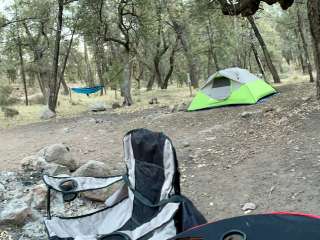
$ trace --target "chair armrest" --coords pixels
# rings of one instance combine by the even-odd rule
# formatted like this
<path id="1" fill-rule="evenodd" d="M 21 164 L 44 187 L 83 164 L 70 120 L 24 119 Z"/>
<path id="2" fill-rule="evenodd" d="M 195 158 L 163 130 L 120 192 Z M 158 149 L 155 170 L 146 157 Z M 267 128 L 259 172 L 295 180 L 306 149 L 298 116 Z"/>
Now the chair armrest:
<path id="1" fill-rule="evenodd" d="M 44 183 L 46 184 L 48 188 L 63 193 L 76 193 L 95 190 L 105 188 L 117 182 L 122 180 L 124 178 L 121 176 L 114 176 L 102 178 L 86 177 L 56 177 L 45 175 L 44 174 L 43 179 Z M 61 188 L 61 184 L 66 183 L 64 182 L 71 181 L 75 183 L 74 187 L 71 189 L 67 191 Z"/>

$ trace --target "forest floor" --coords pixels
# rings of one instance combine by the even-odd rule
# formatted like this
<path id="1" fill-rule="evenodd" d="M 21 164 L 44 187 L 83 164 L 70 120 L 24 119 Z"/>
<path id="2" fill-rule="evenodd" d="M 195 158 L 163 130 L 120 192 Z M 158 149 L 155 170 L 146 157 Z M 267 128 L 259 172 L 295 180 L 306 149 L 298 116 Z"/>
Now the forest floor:
<path id="1" fill-rule="evenodd" d="M 280 93 L 260 104 L 248 106 L 236 106 L 193 112 L 171 112 L 169 107 L 154 105 L 148 108 L 132 112 L 124 111 L 111 111 L 99 114 L 85 114 L 75 117 L 0 129 L 0 170 L 18 170 L 23 158 L 33 154 L 46 145 L 62 142 L 69 146 L 76 159 L 82 163 L 92 159 L 105 162 L 116 172 L 124 170 L 122 143 L 122 138 L 128 130 L 142 127 L 166 133 L 172 140 L 176 148 L 182 176 L 182 188 L 184 195 L 189 196 L 209 220 L 214 220 L 243 214 L 242 204 L 253 201 L 258 207 L 253 213 L 263 213 L 273 211 L 301 211 L 320 215 L 320 106 L 312 96 L 315 87 L 308 83 L 298 83 L 296 84 L 285 84 L 278 87 Z"/>

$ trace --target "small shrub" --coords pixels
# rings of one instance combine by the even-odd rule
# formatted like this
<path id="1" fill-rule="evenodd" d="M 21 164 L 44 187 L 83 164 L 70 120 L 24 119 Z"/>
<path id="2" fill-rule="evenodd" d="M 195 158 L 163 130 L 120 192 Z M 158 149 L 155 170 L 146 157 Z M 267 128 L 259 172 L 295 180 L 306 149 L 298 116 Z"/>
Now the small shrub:
<path id="1" fill-rule="evenodd" d="M 7 85 L 3 85 L 5 86 L 0 86 L 0 105 L 4 106 L 5 105 L 9 105 L 10 103 L 10 96 L 13 90 L 12 87 L 11 87 Z"/>

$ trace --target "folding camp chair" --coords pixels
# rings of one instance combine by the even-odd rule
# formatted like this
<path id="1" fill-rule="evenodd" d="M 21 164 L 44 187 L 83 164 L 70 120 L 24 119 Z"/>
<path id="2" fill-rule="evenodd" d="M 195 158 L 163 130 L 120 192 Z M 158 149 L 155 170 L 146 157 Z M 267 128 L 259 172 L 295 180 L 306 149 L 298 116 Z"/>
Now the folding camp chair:
<path id="1" fill-rule="evenodd" d="M 43 176 L 44 181 L 48 187 L 48 209 L 45 225 L 50 240 L 95 240 L 99 239 L 110 240 L 127 239 L 133 240 L 140 239 L 165 240 L 173 237 L 178 233 L 195 226 L 206 222 L 203 216 L 199 213 L 188 199 L 180 194 L 179 172 L 175 150 L 169 138 L 162 134 L 143 129 L 137 129 L 126 134 L 124 138 L 124 155 L 127 171 L 126 175 L 102 178 L 82 177 L 57 177 Z M 105 203 L 107 207 L 102 210 L 87 215 L 76 217 L 63 217 L 51 216 L 50 209 L 50 194 L 52 190 L 62 193 L 65 200 L 71 201 L 80 192 L 104 188 L 120 181 L 124 181 L 124 186 L 108 198 Z"/>

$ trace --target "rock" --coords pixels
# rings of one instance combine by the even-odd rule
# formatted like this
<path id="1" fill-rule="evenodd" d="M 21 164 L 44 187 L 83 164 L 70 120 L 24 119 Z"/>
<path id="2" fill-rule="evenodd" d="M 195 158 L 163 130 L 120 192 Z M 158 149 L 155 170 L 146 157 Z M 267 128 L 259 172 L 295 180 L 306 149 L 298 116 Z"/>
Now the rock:
<path id="1" fill-rule="evenodd" d="M 40 104 L 44 105 L 45 104 L 45 100 L 42 93 L 39 93 L 35 94 L 28 96 L 29 103 L 32 104 Z"/>
<path id="2" fill-rule="evenodd" d="M 184 148 L 190 147 L 190 143 L 186 142 L 184 142 L 183 145 Z"/>
<path id="3" fill-rule="evenodd" d="M 84 192 L 80 194 L 80 196 L 95 202 L 105 202 L 107 198 L 111 195 L 112 191 L 110 188 L 104 188 L 106 189 L 101 189 L 93 191 Z"/>
<path id="4" fill-rule="evenodd" d="M 155 97 L 153 97 L 149 102 L 150 105 L 157 104 L 159 104 L 158 99 Z"/>
<path id="5" fill-rule="evenodd" d="M 245 111 L 246 112 L 242 112 L 241 115 L 242 118 L 249 118 L 253 116 L 254 115 L 261 113 L 261 111 L 257 111 L 253 112 Z"/>
<path id="6" fill-rule="evenodd" d="M 278 124 L 281 125 L 288 123 L 288 118 L 287 117 L 283 117 L 279 120 Z"/>
<path id="7" fill-rule="evenodd" d="M 242 210 L 246 212 L 247 211 L 251 210 L 255 210 L 257 208 L 256 204 L 250 202 L 245 204 L 244 205 L 242 208 Z"/>
<path id="8" fill-rule="evenodd" d="M 243 112 L 242 114 L 241 112 L 241 117 L 244 118 L 249 118 L 252 114 L 252 112 Z"/>
<path id="9" fill-rule="evenodd" d="M 97 102 L 93 104 L 89 107 L 89 110 L 93 112 L 97 112 L 106 111 L 106 106 L 104 102 Z"/>
<path id="10" fill-rule="evenodd" d="M 70 133 L 71 131 L 71 129 L 69 128 L 64 128 L 63 131 L 65 133 Z"/>
<path id="11" fill-rule="evenodd" d="M 77 169 L 72 175 L 75 176 L 94 177 L 105 177 L 110 175 L 110 172 L 106 165 L 106 164 L 103 163 L 98 161 L 91 160 L 89 161 Z"/>
<path id="12" fill-rule="evenodd" d="M 177 104 L 170 107 L 170 112 L 172 112 L 173 113 L 178 111 L 179 105 Z"/>
<path id="13" fill-rule="evenodd" d="M 34 222 L 30 222 L 25 225 L 22 229 L 23 232 L 22 237 L 19 238 L 19 240 L 33 240 L 46 239 L 47 237 L 46 232 L 44 228 L 44 224 L 40 221 L 36 221 Z"/>
<path id="14" fill-rule="evenodd" d="M 41 174 L 46 174 L 51 176 L 55 176 L 61 174 L 70 174 L 70 171 L 68 167 L 59 164 L 47 162 L 43 157 L 39 156 L 31 156 L 24 158 L 22 161 L 22 169 L 25 171 L 35 171 L 43 173 Z"/>
<path id="15" fill-rule="evenodd" d="M 37 155 L 38 156 L 42 157 L 46 162 L 53 163 L 64 166 L 68 167 L 70 171 L 73 171 L 77 169 L 77 165 L 75 160 L 72 157 L 72 155 L 69 148 L 63 144 L 53 144 L 40 150 Z"/>
<path id="16" fill-rule="evenodd" d="M 4 195 L 5 191 L 6 190 L 4 185 L 0 183 L 0 201 L 3 201 L 5 196 L 5 193 Z"/>
<path id="17" fill-rule="evenodd" d="M 255 133 L 255 131 L 251 129 L 247 132 L 251 135 Z"/>
<path id="18" fill-rule="evenodd" d="M 89 161 L 83 165 L 73 173 L 73 176 L 97 177 L 104 177 L 110 175 L 110 171 L 107 168 L 106 164 L 105 164 L 101 162 L 90 160 L 92 161 Z M 81 193 L 81 196 L 91 200 L 93 201 L 104 202 L 110 195 L 110 194 L 114 188 L 114 186 L 111 188 L 101 189 L 99 190 Z"/>
<path id="19" fill-rule="evenodd" d="M 31 190 L 30 188 L 30 190 L 26 197 L 27 201 L 31 207 L 38 210 L 44 209 L 46 208 L 46 204 L 47 188 L 45 184 L 42 184 L 34 186 Z"/>
<path id="20" fill-rule="evenodd" d="M 19 175 L 15 172 L 5 171 L 0 171 L 0 183 L 4 185 L 5 186 L 7 186 L 7 183 L 10 183 L 16 181 L 16 180 L 18 176 Z"/>
<path id="21" fill-rule="evenodd" d="M 269 108 L 265 108 L 264 111 L 265 113 L 272 112 L 275 110 L 273 107 L 267 107 Z"/>
<path id="22" fill-rule="evenodd" d="M 19 226 L 23 225 L 32 218 L 32 210 L 28 205 L 28 204 L 21 199 L 14 199 L 7 203 L 5 207 L 0 213 L 0 225 L 19 225 Z"/>
<path id="23" fill-rule="evenodd" d="M 37 167 L 36 166 L 39 159 L 39 157 L 34 155 L 33 156 L 29 156 L 23 159 L 21 163 L 22 169 L 24 169 L 26 171 L 33 171 L 37 170 Z"/>
<path id="24" fill-rule="evenodd" d="M 0 234 L 0 239 L 9 240 L 13 240 L 13 239 L 12 235 L 7 232 L 8 231 L 2 231 L 1 229 Z"/>
<path id="25" fill-rule="evenodd" d="M 116 109 L 121 108 L 121 106 L 118 102 L 114 102 L 113 104 L 112 102 L 112 109 Z"/>
<path id="26" fill-rule="evenodd" d="M 111 196 L 115 191 L 122 187 L 121 183 L 117 183 L 107 188 L 91 191 L 80 193 L 80 196 L 95 202 L 105 202 L 107 198 Z"/>
<path id="27" fill-rule="evenodd" d="M 312 98 L 312 96 L 306 96 L 308 97 L 304 97 L 303 96 L 302 101 L 305 101 L 306 102 L 311 100 Z"/>
<path id="28" fill-rule="evenodd" d="M 184 111 L 182 112 L 186 112 L 188 108 L 188 105 L 185 103 L 181 103 L 178 108 L 178 111 L 180 112 Z"/>
<path id="29" fill-rule="evenodd" d="M 15 109 L 7 107 L 2 107 L 1 109 L 4 114 L 5 118 L 12 118 L 18 115 L 19 115 L 19 111 L 18 111 Z"/>
<path id="30" fill-rule="evenodd" d="M 41 172 L 44 174 L 51 176 L 55 176 L 63 174 L 65 174 L 69 175 L 70 173 L 69 167 L 54 163 L 49 163 L 45 161 L 43 161 L 39 159 L 39 160 L 37 163 L 37 170 Z"/>
<path id="31" fill-rule="evenodd" d="M 52 111 L 47 107 L 45 107 L 42 111 L 40 117 L 40 118 L 44 120 L 48 120 L 56 117 L 56 113 L 55 113 Z"/>

